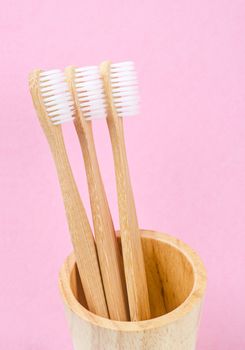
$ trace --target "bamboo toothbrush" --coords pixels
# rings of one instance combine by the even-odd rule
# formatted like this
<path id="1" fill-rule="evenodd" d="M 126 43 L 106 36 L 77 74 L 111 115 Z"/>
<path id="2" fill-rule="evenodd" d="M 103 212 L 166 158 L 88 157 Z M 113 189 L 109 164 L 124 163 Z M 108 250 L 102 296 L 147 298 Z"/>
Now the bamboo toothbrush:
<path id="1" fill-rule="evenodd" d="M 70 90 L 73 96 L 75 107 L 75 116 L 74 123 L 82 150 L 85 166 L 90 197 L 96 245 L 97 249 L 104 288 L 110 319 L 124 321 L 129 320 L 126 293 L 125 279 L 123 271 L 122 258 L 119 249 L 111 216 L 104 188 L 97 158 L 92 129 L 92 120 L 105 117 L 106 113 L 104 102 L 103 87 L 98 66 L 91 66 L 82 68 L 70 67 L 66 68 L 65 73 Z"/>
<path id="2" fill-rule="evenodd" d="M 30 90 L 38 117 L 49 144 L 56 166 L 59 180 L 64 202 L 70 233 L 73 244 L 78 268 L 85 295 L 89 310 L 94 313 L 104 317 L 108 317 L 108 313 L 100 272 L 92 231 L 76 185 L 65 148 L 61 126 L 60 124 L 74 119 L 73 103 L 64 75 L 60 70 L 42 71 L 36 70 L 30 74 L 29 82 Z"/>
<path id="3" fill-rule="evenodd" d="M 110 135 L 113 152 L 115 170 L 117 187 L 120 227 L 125 275 L 131 320 L 136 321 L 150 319 L 150 310 L 147 284 L 142 246 L 131 183 L 130 179 L 124 138 L 123 121 L 123 117 L 136 114 L 138 110 L 138 100 L 137 81 L 133 63 L 131 62 L 125 62 L 117 64 L 112 64 L 109 62 L 103 62 L 100 66 L 100 70 L 104 85 L 104 89 L 107 102 L 107 123 Z"/>

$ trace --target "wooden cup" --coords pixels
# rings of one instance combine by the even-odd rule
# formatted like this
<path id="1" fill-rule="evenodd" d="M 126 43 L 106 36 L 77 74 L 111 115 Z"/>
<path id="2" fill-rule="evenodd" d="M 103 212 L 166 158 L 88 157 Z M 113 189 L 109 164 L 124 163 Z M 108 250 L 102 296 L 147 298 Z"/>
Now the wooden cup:
<path id="1" fill-rule="evenodd" d="M 188 246 L 181 241 L 166 234 L 145 230 L 141 230 L 142 239 L 152 319 L 136 322 L 122 322 L 110 320 L 96 315 L 88 311 L 76 265 L 74 255 L 70 255 L 65 262 L 60 272 L 59 283 L 61 293 L 65 307 L 74 346 L 74 350 L 155 350 L 159 349 L 170 350 L 195 350 L 200 315 L 206 284 L 206 273 L 202 262 L 196 253 Z"/>

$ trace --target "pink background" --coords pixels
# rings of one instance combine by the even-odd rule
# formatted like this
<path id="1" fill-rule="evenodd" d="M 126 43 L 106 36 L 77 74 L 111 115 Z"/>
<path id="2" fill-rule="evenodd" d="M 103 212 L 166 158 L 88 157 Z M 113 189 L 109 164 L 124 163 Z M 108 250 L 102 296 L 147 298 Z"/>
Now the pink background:
<path id="1" fill-rule="evenodd" d="M 70 338 L 57 286 L 58 270 L 71 247 L 55 170 L 48 147 L 37 120 L 28 90 L 27 80 L 28 72 L 37 67 L 47 69 L 69 65 L 92 65 L 106 59 L 117 61 L 131 59 L 135 61 L 139 75 L 141 94 L 141 116 L 126 120 L 125 126 L 129 161 L 141 227 L 168 232 L 190 244 L 202 257 L 208 270 L 209 282 L 198 342 L 198 350 L 245 350 L 245 301 L 244 262 L 245 230 L 244 209 L 245 187 L 245 44 L 245 0 L 199 0 L 71 1 L 18 1 L 8 0 L 1 4 L 0 21 L 0 50 L 1 76 L 0 93 L 1 113 L 0 144 L 1 160 L 0 179 L 1 183 L 0 306 L 0 348 L 6 350 L 37 350 L 72 349 Z M 103 174 L 114 218 L 117 225 L 116 197 L 111 153 L 105 121 L 98 121 L 95 126 L 96 141 Z M 85 203 L 89 207 L 82 159 L 72 125 L 66 125 L 64 129 L 75 172 Z"/>

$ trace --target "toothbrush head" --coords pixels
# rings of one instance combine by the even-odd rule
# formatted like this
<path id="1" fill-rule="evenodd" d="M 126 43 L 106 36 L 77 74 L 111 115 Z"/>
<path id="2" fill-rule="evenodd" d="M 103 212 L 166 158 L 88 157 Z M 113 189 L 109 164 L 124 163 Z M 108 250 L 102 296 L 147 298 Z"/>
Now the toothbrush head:
<path id="1" fill-rule="evenodd" d="M 74 68 L 74 74 L 75 86 L 78 99 L 79 107 L 85 120 L 89 120 L 102 118 L 106 118 L 105 98 L 102 80 L 100 75 L 100 71 L 98 66 L 87 66 L 87 67 Z"/>
<path id="2" fill-rule="evenodd" d="M 57 125 L 65 123 L 70 121 L 74 119 L 74 104 L 71 93 L 69 91 L 68 85 L 66 81 L 65 75 L 60 69 L 54 69 L 56 70 L 41 71 L 39 77 L 39 81 L 40 93 L 47 113 L 53 125 Z"/>
<path id="3" fill-rule="evenodd" d="M 132 116 L 138 114 L 139 110 L 139 97 L 137 77 L 135 69 L 134 63 L 130 61 L 123 62 L 110 65 L 110 77 L 112 93 L 113 101 L 115 107 L 118 115 L 120 117 Z"/>

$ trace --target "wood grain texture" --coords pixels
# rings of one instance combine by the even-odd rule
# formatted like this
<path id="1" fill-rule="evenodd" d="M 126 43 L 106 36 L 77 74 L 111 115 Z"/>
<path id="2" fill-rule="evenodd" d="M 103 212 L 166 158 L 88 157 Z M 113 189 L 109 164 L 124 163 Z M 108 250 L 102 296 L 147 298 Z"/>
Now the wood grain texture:
<path id="1" fill-rule="evenodd" d="M 81 286 L 76 271 L 75 259 L 72 254 L 65 262 L 60 272 L 59 283 L 61 294 L 63 299 L 75 350 L 179 350 L 195 350 L 200 314 L 206 286 L 206 273 L 202 262 L 196 253 L 188 246 L 181 241 L 166 234 L 143 230 L 141 234 L 150 294 L 150 305 L 153 318 L 149 320 L 136 322 L 119 322 L 96 316 L 87 310 L 81 290 Z M 165 315 L 160 316 L 160 312 L 165 312 L 163 305 L 169 310 Z"/>
<path id="2" fill-rule="evenodd" d="M 105 293 L 110 319 L 125 321 L 129 319 L 129 315 L 127 299 L 125 279 L 124 275 L 122 257 L 118 246 L 113 223 L 103 183 L 98 163 L 94 141 L 91 121 L 86 121 L 80 108 L 78 97 L 75 85 L 74 71 L 74 67 L 69 67 L 65 69 L 68 84 L 74 100 L 76 114 L 74 123 L 81 147 L 86 171 L 94 229 L 97 250 Z"/>
<path id="3" fill-rule="evenodd" d="M 65 148 L 61 126 L 54 126 L 50 121 L 43 103 L 39 87 L 39 77 L 40 71 L 37 70 L 30 74 L 29 82 L 30 90 L 38 117 L 49 144 L 55 163 L 62 193 L 70 232 L 76 258 L 78 268 L 82 281 L 83 288 L 87 303 L 90 311 L 101 316 L 108 317 L 108 312 L 100 272 L 94 240 L 88 219 L 83 205 L 74 179 Z"/>
<path id="4" fill-rule="evenodd" d="M 107 102 L 107 122 L 112 146 L 116 179 L 120 226 L 120 230 L 122 245 L 124 267 L 130 313 L 130 319 L 133 321 L 145 320 L 150 318 L 150 312 L 148 290 L 140 235 L 133 194 L 129 172 L 124 138 L 123 119 L 118 117 L 115 107 L 113 103 L 112 92 L 110 78 L 110 62 L 105 62 L 100 65 L 101 76 L 103 80 L 105 93 Z"/>

